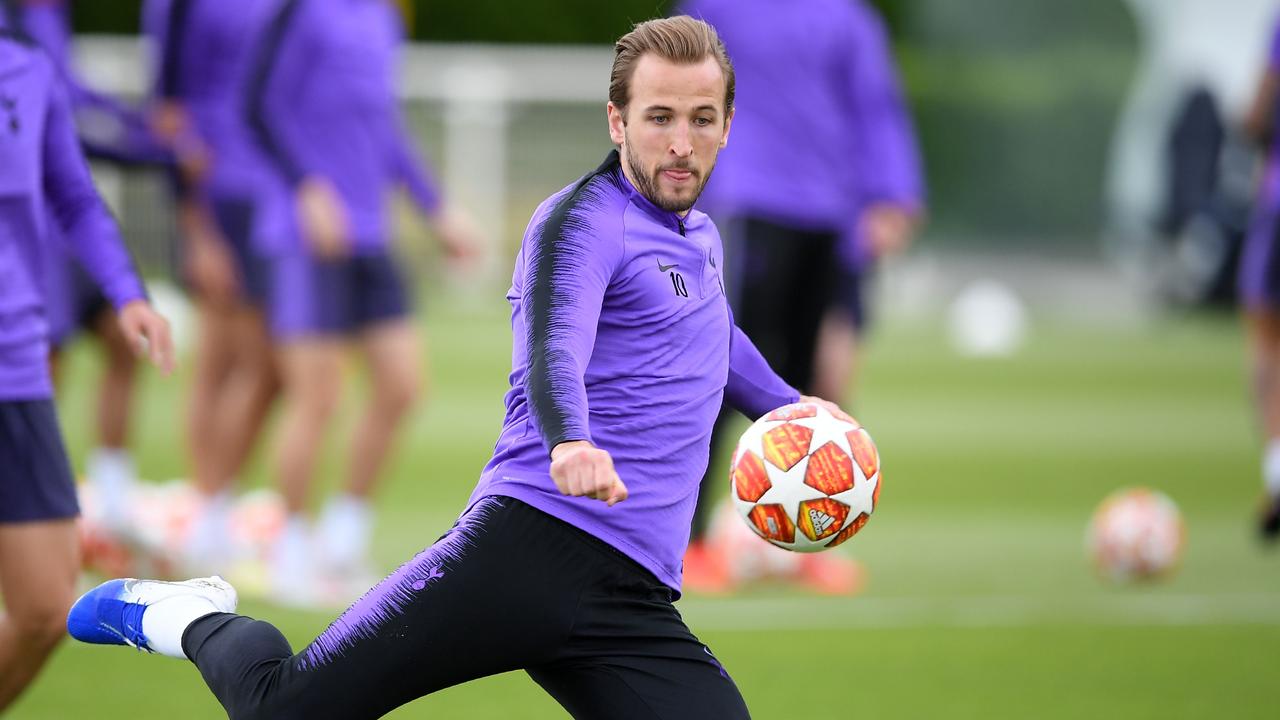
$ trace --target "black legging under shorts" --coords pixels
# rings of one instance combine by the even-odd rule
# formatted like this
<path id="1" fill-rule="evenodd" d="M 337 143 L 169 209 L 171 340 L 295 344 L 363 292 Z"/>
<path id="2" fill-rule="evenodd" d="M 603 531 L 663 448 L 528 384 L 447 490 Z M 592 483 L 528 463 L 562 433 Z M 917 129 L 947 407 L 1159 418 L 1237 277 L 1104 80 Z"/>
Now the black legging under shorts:
<path id="1" fill-rule="evenodd" d="M 273 625 L 238 615 L 212 614 L 192 624 L 183 637 L 184 648 L 232 719 L 375 718 L 430 692 L 489 675 L 522 668 L 575 718 L 606 720 L 736 720 L 750 717 L 738 689 L 711 652 L 689 630 L 672 603 L 674 593 L 643 568 L 593 536 L 512 498 L 488 497 L 475 504 L 446 535 L 373 588 L 298 655 Z"/>

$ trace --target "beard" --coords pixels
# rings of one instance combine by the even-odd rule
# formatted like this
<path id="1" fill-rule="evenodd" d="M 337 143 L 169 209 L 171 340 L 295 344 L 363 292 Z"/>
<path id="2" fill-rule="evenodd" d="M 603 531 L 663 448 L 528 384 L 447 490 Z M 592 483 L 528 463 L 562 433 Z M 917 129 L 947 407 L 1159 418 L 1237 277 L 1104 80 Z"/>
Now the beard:
<path id="1" fill-rule="evenodd" d="M 691 209 L 703 190 L 710 175 L 710 168 L 705 176 L 685 162 L 678 161 L 657 166 L 651 175 L 645 174 L 643 167 L 632 152 L 629 142 L 626 147 L 626 160 L 634 176 L 637 189 L 644 197 L 663 210 L 683 214 Z M 660 174 L 666 170 L 681 170 L 690 172 L 697 183 L 689 197 L 684 198 L 662 193 L 659 188 Z"/>

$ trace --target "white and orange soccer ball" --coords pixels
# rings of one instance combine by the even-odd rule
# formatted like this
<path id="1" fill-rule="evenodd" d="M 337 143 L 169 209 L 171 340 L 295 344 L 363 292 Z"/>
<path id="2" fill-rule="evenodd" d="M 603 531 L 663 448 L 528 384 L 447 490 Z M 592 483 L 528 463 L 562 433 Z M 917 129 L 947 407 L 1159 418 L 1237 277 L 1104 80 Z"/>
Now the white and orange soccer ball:
<path id="1" fill-rule="evenodd" d="M 845 543 L 865 525 L 878 503 L 881 485 L 880 457 L 867 431 L 859 425 L 838 418 L 817 404 L 800 402 L 779 408 L 757 420 L 741 437 L 731 465 L 731 496 L 736 510 L 756 534 L 777 547 L 800 552 L 817 552 Z"/>
<path id="2" fill-rule="evenodd" d="M 1119 490 L 1108 496 L 1095 512 L 1089 527 L 1087 540 L 1090 553 L 1098 573 L 1107 580 L 1118 582 L 1158 579 L 1172 574 L 1179 562 L 1185 542 L 1185 529 L 1181 515 L 1175 503 L 1167 496 L 1155 490 L 1140 487 Z"/>

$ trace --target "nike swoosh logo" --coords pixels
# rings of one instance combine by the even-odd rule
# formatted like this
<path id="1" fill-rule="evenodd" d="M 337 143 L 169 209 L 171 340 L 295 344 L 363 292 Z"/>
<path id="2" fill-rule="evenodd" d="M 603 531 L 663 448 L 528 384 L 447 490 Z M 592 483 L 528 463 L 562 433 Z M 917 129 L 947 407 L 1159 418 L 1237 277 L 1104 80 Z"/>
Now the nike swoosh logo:
<path id="1" fill-rule="evenodd" d="M 656 259 L 660 272 L 666 272 L 673 268 L 678 267 L 678 264 L 664 265 L 660 262 L 660 259 Z"/>

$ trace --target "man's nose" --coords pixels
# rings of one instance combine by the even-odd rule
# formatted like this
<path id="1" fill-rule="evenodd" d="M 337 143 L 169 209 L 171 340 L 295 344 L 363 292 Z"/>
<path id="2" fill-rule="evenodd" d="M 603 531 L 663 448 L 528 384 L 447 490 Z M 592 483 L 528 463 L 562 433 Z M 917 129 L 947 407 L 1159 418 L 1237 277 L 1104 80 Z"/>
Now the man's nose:
<path id="1" fill-rule="evenodd" d="M 674 128 L 670 143 L 670 151 L 677 157 L 687 157 L 691 155 L 693 150 L 691 139 L 691 132 L 686 124 L 680 123 Z"/>

